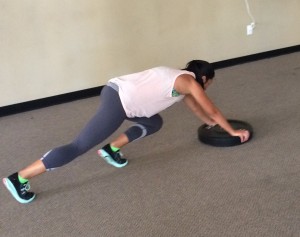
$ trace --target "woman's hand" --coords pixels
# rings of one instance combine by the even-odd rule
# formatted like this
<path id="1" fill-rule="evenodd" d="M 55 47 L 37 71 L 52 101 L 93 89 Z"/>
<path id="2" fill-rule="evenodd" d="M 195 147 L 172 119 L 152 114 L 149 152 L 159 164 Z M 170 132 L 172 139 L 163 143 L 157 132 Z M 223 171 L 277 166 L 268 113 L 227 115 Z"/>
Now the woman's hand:
<path id="1" fill-rule="evenodd" d="M 242 129 L 238 129 L 240 130 L 235 130 L 233 134 L 230 135 L 235 136 L 241 137 L 240 138 L 240 139 L 242 143 L 247 141 L 249 139 L 250 133 L 248 130 Z"/>

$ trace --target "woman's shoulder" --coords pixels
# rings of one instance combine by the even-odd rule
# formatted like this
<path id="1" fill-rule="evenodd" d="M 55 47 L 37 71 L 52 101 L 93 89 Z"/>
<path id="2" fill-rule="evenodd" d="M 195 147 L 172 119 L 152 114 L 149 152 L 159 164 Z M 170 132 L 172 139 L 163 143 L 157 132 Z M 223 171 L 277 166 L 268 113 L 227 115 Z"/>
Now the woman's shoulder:
<path id="1" fill-rule="evenodd" d="M 180 75 L 176 78 L 174 85 L 174 86 L 177 91 L 182 94 L 189 94 L 192 88 L 196 86 L 197 86 L 197 84 L 194 77 L 190 74 L 185 73 Z"/>

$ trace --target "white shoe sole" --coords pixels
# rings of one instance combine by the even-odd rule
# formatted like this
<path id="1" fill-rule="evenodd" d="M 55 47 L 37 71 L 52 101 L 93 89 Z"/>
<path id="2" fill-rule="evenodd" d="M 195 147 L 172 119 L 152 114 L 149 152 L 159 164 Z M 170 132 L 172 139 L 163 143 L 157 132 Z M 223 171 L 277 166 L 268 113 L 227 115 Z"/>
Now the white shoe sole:
<path id="1" fill-rule="evenodd" d="M 35 194 L 32 198 L 28 200 L 21 199 L 18 194 L 14 186 L 11 181 L 7 178 L 3 178 L 3 183 L 8 190 L 17 201 L 23 204 L 30 203 L 35 198 Z"/>

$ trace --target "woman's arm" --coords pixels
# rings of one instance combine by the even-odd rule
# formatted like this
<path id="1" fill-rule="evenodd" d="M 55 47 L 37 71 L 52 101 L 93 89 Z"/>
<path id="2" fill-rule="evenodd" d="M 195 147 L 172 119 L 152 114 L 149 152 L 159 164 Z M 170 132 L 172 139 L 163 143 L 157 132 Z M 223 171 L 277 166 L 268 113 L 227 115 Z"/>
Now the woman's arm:
<path id="1" fill-rule="evenodd" d="M 202 108 L 204 113 L 213 121 L 214 121 L 221 127 L 231 135 L 234 136 L 239 136 L 242 142 L 247 141 L 249 137 L 249 132 L 245 130 L 237 130 L 233 129 L 221 112 L 212 102 L 208 97 L 202 88 L 195 80 L 192 76 L 187 74 L 183 74 L 176 79 L 174 87 L 178 92 L 187 96 L 191 96 L 198 105 Z"/>
<path id="2" fill-rule="evenodd" d="M 216 125 L 216 122 L 207 115 L 201 107 L 195 100 L 191 95 L 187 95 L 184 97 L 184 101 L 188 108 L 200 119 L 205 123 L 209 125 Z"/>

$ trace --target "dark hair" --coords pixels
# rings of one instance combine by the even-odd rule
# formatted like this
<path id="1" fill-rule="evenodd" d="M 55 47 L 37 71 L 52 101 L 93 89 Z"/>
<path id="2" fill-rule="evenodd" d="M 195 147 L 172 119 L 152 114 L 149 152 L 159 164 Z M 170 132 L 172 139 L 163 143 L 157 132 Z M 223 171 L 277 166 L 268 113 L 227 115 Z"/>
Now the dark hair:
<path id="1" fill-rule="evenodd" d="M 193 60 L 189 62 L 188 62 L 186 66 L 187 67 L 181 70 L 186 70 L 194 73 L 196 77 L 196 81 L 204 88 L 204 84 L 202 78 L 202 76 L 206 76 L 207 79 L 213 79 L 215 75 L 215 72 L 213 66 L 208 62 L 201 60 Z"/>

